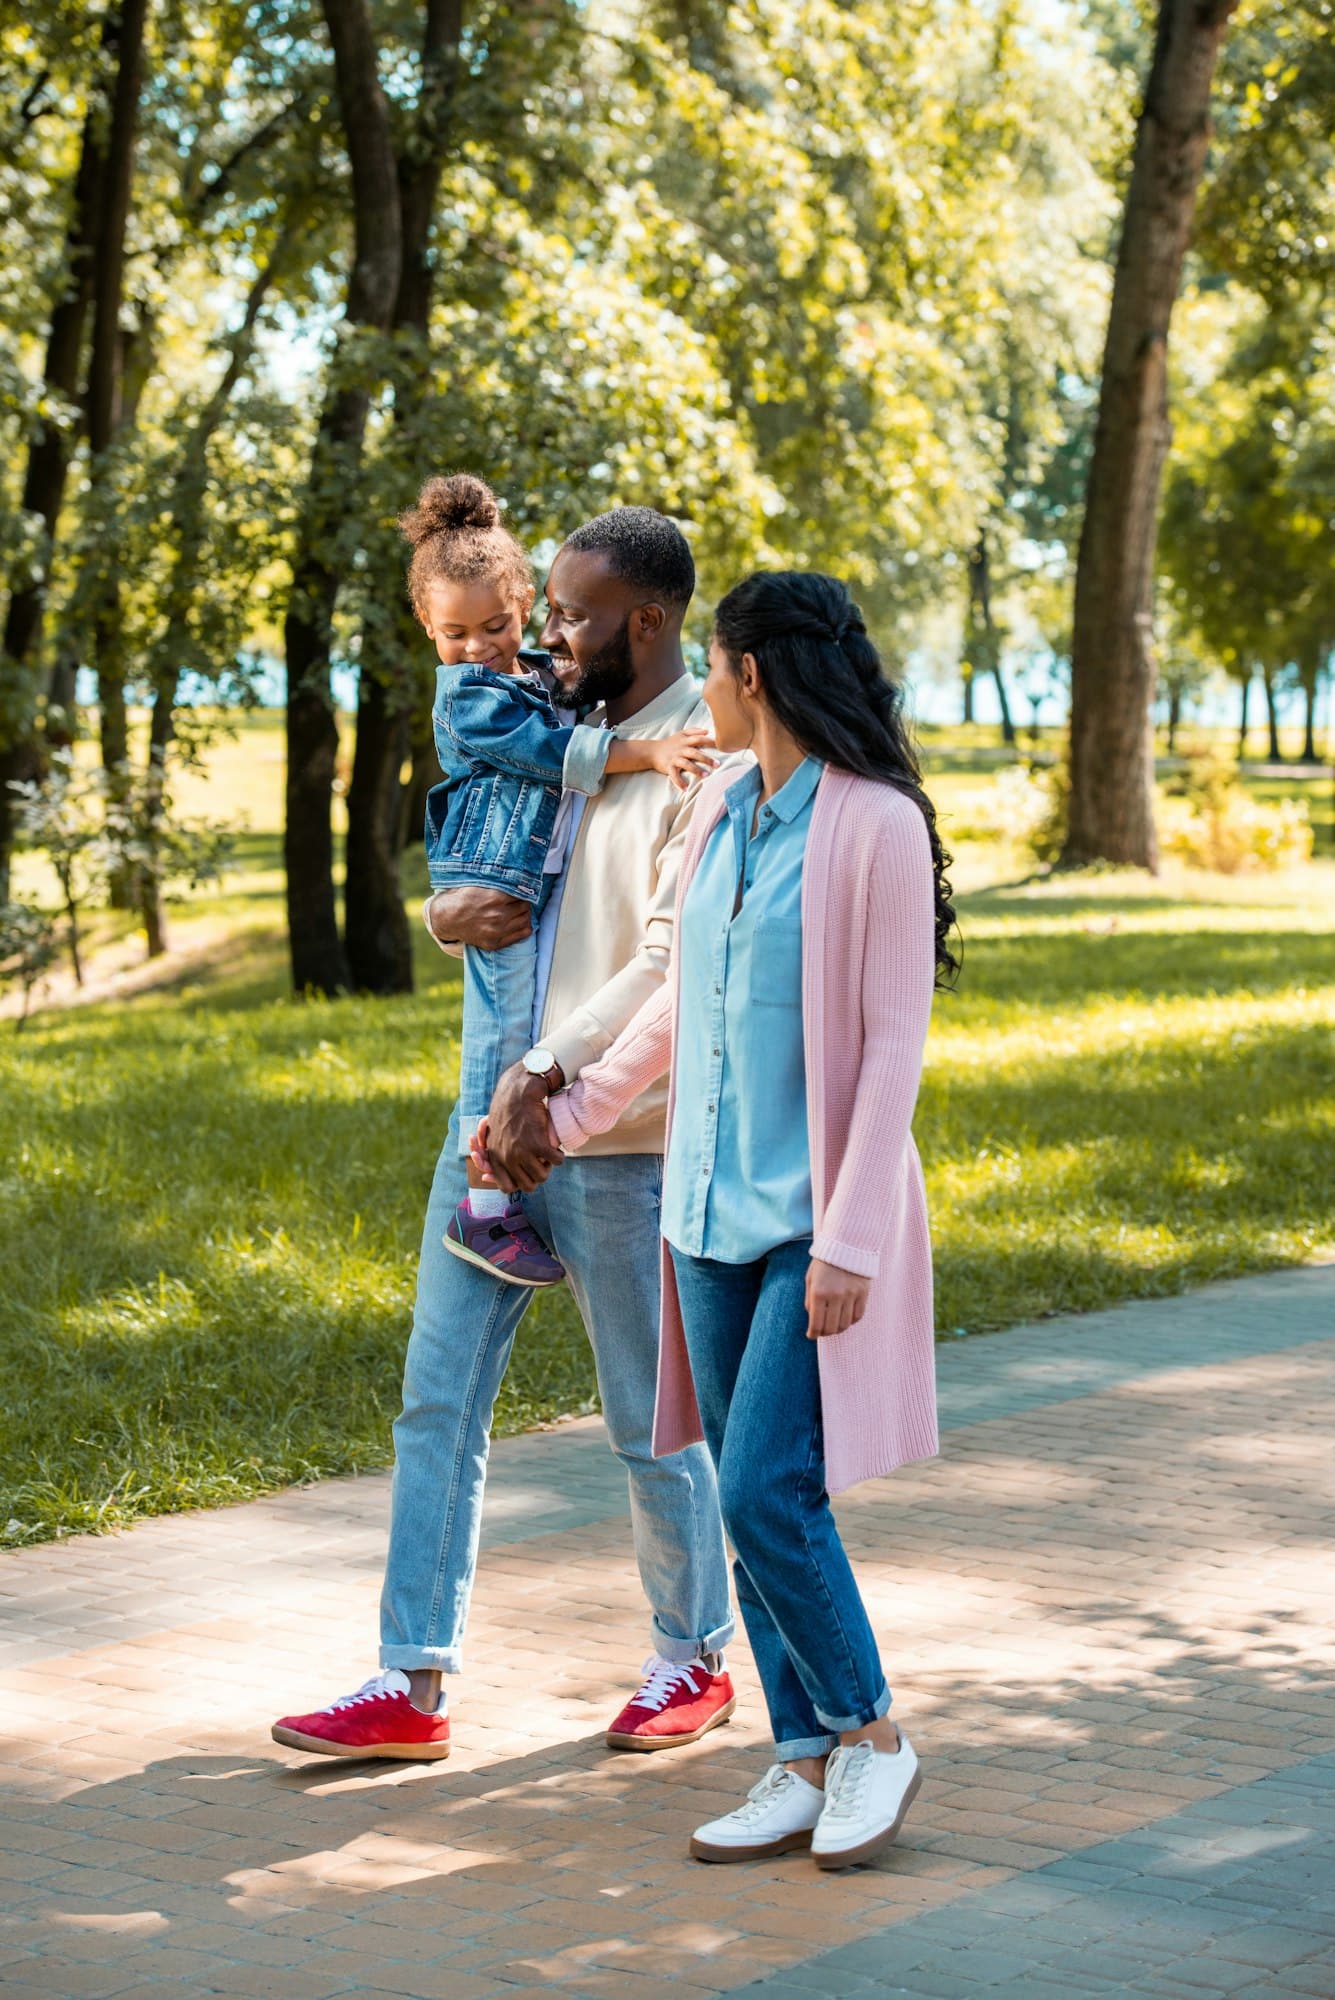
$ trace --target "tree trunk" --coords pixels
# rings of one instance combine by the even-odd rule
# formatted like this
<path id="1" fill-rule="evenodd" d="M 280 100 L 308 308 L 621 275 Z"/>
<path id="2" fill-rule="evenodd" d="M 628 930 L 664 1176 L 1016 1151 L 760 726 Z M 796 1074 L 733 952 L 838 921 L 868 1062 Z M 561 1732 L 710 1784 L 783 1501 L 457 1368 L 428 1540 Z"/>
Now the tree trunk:
<path id="1" fill-rule="evenodd" d="M 63 289 L 52 306 L 43 371 L 46 408 L 39 414 L 28 452 L 21 497 L 22 512 L 40 522 L 40 539 L 20 572 L 13 577 L 4 628 L 0 681 L 7 724 L 0 738 L 0 903 L 8 900 L 14 812 L 8 783 L 32 780 L 40 761 L 36 743 L 36 662 L 49 588 L 52 551 L 67 478 L 72 429 L 60 409 L 77 403 L 84 333 L 92 297 L 92 252 L 106 159 L 99 137 L 105 127 L 105 105 L 94 101 L 85 116 L 62 263 Z M 103 26 L 103 47 L 114 46 L 116 19 L 114 12 Z M 71 737 L 72 717 L 61 713 L 59 725 Z M 48 705 L 48 735 L 53 718 Z"/>
<path id="2" fill-rule="evenodd" d="M 355 990 L 376 993 L 409 992 L 413 985 L 412 928 L 405 913 L 399 871 L 400 772 L 410 747 L 410 717 L 421 692 L 416 666 L 422 643 L 420 631 L 405 607 L 395 626 L 399 646 L 374 658 L 365 646 L 359 683 L 356 749 L 349 795 L 345 883 L 345 944 L 349 974 Z M 397 166 L 402 258 L 392 322 L 404 351 L 395 372 L 394 422 L 411 426 L 419 412 L 429 375 L 429 325 L 434 282 L 429 240 L 441 173 L 448 146 L 464 0 L 429 0 L 421 59 L 421 81 L 415 119 Z M 397 575 L 392 584 L 403 595 Z"/>
<path id="3" fill-rule="evenodd" d="M 124 291 L 125 240 L 132 195 L 138 117 L 143 81 L 147 0 L 125 0 L 120 10 L 116 44 L 117 64 L 93 268 L 93 324 L 86 394 L 90 484 L 95 490 L 107 475 L 107 454 L 122 423 L 121 392 L 125 340 L 119 323 Z M 113 793 L 124 792 L 128 762 L 128 723 L 123 652 L 120 641 L 120 590 L 118 576 L 104 553 L 107 571 L 97 590 L 90 623 L 92 656 L 96 667 L 101 726 L 102 761 Z M 111 880 L 111 899 L 114 907 L 131 907 L 134 886 L 120 873 Z"/>
<path id="4" fill-rule="evenodd" d="M 1106 338 L 1099 411 L 1078 554 L 1073 621 L 1069 818 L 1063 861 L 1070 866 L 1102 859 L 1157 869 L 1158 853 L 1154 823 L 1152 581 L 1160 481 L 1168 444 L 1167 343 L 1210 133 L 1209 97 L 1220 42 L 1237 0 L 1160 0 L 1154 52 L 1137 132 Z"/>
<path id="5" fill-rule="evenodd" d="M 178 677 L 173 673 L 161 682 L 154 698 L 150 728 L 150 739 L 144 784 L 143 839 L 150 855 L 136 883 L 139 911 L 144 931 L 148 959 L 166 954 L 167 938 L 161 871 L 156 858 L 165 803 L 167 761 L 174 733 L 174 714 Z"/>
<path id="6" fill-rule="evenodd" d="M 993 618 L 991 600 L 990 554 L 985 531 L 981 531 L 968 559 L 970 602 L 969 618 L 971 663 L 989 673 L 997 689 L 1004 744 L 1014 747 L 1016 735 L 1000 661 L 1000 637 Z"/>
<path id="7" fill-rule="evenodd" d="M 1181 722 L 1182 706 L 1182 692 L 1179 686 L 1175 685 L 1169 689 L 1169 700 L 1167 724 L 1167 752 L 1170 757 L 1176 755 L 1177 735 Z"/>
<path id="8" fill-rule="evenodd" d="M 382 993 L 411 991 L 413 983 L 412 932 L 404 909 L 396 847 L 401 791 L 400 774 L 408 747 L 408 716 L 396 707 L 393 688 L 386 679 L 363 668 L 359 683 L 356 746 L 348 802 L 348 833 L 345 888 L 346 920 L 345 935 L 349 970 L 355 990 Z"/>
<path id="9" fill-rule="evenodd" d="M 141 833 L 147 857 L 135 888 L 149 959 L 163 954 L 167 947 L 161 875 L 157 857 L 166 797 L 167 761 L 175 734 L 174 715 L 181 674 L 180 663 L 188 641 L 189 610 L 199 582 L 200 552 L 205 530 L 204 505 L 208 450 L 251 351 L 258 314 L 287 247 L 288 237 L 284 231 L 250 288 L 241 325 L 231 339 L 231 354 L 221 379 L 197 419 L 183 449 L 170 494 L 168 514 L 174 524 L 176 545 L 167 597 L 165 631 L 156 652 L 154 675 L 156 689 L 152 711 Z"/>
<path id="10" fill-rule="evenodd" d="M 441 781 L 443 775 L 437 758 L 429 714 L 410 718 L 411 772 L 401 789 L 396 845 L 401 854 L 409 843 L 418 843 L 424 839 L 426 799 L 430 788 Z"/>
<path id="11" fill-rule="evenodd" d="M 1300 663 L 1301 685 L 1304 698 L 1304 739 L 1301 762 L 1308 764 L 1319 762 L 1315 734 L 1315 721 L 1320 670 L 1319 659 L 1309 656 Z"/>
<path id="12" fill-rule="evenodd" d="M 1269 669 L 1263 671 L 1262 677 L 1266 706 L 1268 730 L 1268 761 L 1272 764 L 1278 764 L 1282 759 L 1278 728 L 1276 693 L 1273 674 Z"/>
<path id="13" fill-rule="evenodd" d="M 1245 759 L 1249 724 L 1249 714 L 1251 679 L 1250 674 L 1242 679 L 1240 686 L 1240 705 L 1238 747 L 1237 755 L 1240 763 Z"/>
<path id="14" fill-rule="evenodd" d="M 962 686 L 962 705 L 961 720 L 963 724 L 970 725 L 974 722 L 974 671 L 972 662 L 966 658 L 961 664 Z"/>
<path id="15" fill-rule="evenodd" d="M 339 579 L 336 528 L 355 494 L 371 392 L 365 362 L 355 374 L 349 370 L 346 337 L 331 367 L 299 529 L 285 630 L 287 676 L 285 861 L 288 923 L 294 988 L 332 994 L 347 987 L 348 972 L 337 923 L 333 874 L 332 790 L 338 747 L 331 669 L 332 626 Z M 333 50 L 338 94 L 351 169 L 354 213 L 354 259 L 347 292 L 343 334 L 389 331 L 401 274 L 401 230 L 397 170 L 388 107 L 378 78 L 376 48 L 366 0 L 322 0 Z"/>

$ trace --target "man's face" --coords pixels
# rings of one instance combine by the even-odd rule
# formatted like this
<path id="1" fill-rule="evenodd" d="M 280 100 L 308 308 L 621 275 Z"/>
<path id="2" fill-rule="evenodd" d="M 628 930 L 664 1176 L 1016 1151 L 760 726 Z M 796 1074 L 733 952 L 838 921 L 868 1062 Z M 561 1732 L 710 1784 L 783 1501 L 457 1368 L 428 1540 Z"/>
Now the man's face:
<path id="1" fill-rule="evenodd" d="M 549 611 L 539 643 L 548 650 L 565 696 L 577 707 L 618 698 L 630 690 L 636 677 L 631 638 L 631 617 L 640 609 L 629 586 L 610 571 L 607 559 L 601 552 L 563 549 L 556 555 L 544 589 Z"/>

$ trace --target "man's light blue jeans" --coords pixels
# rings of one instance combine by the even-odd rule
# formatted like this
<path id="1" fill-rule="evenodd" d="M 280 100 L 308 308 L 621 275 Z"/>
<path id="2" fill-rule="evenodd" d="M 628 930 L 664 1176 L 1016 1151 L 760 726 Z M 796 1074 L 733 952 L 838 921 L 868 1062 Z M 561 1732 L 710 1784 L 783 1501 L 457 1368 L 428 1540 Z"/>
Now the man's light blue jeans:
<path id="1" fill-rule="evenodd" d="M 726 1646 L 734 1629 L 714 1467 L 703 1445 L 655 1460 L 650 1448 L 658 1353 L 662 1160 L 658 1155 L 619 1155 L 567 1160 L 524 1203 L 535 1225 L 565 1266 L 590 1339 L 609 1442 L 628 1471 L 634 1549 L 652 1616 L 652 1647 L 666 1658 L 685 1663 Z M 381 1666 L 459 1672 L 478 1547 L 491 1415 L 519 1324 L 532 1293 L 500 1282 L 444 1250 L 445 1225 L 466 1189 L 455 1113 L 438 1164 L 426 1215 L 414 1323 L 406 1357 L 403 1412 L 394 1425 L 395 1463 L 389 1550 L 381 1604 Z"/>

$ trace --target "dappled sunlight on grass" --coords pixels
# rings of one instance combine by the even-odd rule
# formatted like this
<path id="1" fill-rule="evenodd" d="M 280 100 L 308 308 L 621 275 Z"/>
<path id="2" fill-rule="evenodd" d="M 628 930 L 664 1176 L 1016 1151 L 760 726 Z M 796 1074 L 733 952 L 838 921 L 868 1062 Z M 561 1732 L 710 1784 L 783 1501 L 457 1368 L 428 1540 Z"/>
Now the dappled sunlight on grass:
<path id="1" fill-rule="evenodd" d="M 0 1081 L 9 1115 L 0 1134 L 0 1250 L 7 1276 L 3 1340 L 16 1389 L 5 1434 L 11 1540 L 249 1494 L 294 1479 L 384 1464 L 395 1413 L 425 1197 L 458 1071 L 459 969 L 421 937 L 422 990 L 402 1000 L 294 1003 L 285 997 L 267 888 L 251 907 L 257 926 L 133 1001 L 39 1014 L 20 1035 L 0 1033 Z M 1335 1151 L 1330 1081 L 1335 980 L 1335 867 L 1326 862 L 1281 878 L 1151 880 L 1115 872 L 984 887 L 960 903 L 967 950 L 959 991 L 938 1000 L 917 1124 L 934 1216 L 940 1328 L 980 1330 L 1310 1257 L 1335 1236 L 1325 1163 Z M 502 1431 L 592 1406 L 594 1373 L 576 1310 L 565 1291 L 540 1298 L 523 1326 L 497 1415 Z"/>

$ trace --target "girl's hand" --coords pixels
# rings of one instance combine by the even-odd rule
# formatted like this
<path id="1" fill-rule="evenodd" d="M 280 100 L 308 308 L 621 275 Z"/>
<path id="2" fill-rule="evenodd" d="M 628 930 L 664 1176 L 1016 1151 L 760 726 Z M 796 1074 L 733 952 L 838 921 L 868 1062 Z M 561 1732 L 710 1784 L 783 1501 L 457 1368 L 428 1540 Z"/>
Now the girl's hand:
<path id="1" fill-rule="evenodd" d="M 649 745 L 653 768 L 666 774 L 680 791 L 684 791 L 697 779 L 708 774 L 718 760 L 710 730 L 696 726 Z"/>
<path id="2" fill-rule="evenodd" d="M 864 1316 L 871 1281 L 814 1258 L 809 1265 L 806 1283 L 806 1306 L 809 1318 L 807 1338 L 817 1338 L 842 1333 Z"/>
<path id="3" fill-rule="evenodd" d="M 469 1161 L 481 1177 L 481 1185 L 495 1188 L 498 1184 L 491 1167 L 488 1149 L 489 1121 L 484 1118 L 469 1140 Z"/>

